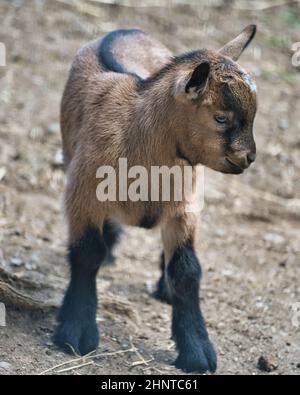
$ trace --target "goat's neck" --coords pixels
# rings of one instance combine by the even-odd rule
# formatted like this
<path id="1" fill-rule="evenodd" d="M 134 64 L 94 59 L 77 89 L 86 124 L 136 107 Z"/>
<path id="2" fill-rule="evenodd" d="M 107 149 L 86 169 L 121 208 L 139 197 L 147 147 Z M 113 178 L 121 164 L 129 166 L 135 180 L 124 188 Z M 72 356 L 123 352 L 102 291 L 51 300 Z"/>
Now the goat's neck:
<path id="1" fill-rule="evenodd" d="M 176 122 L 175 105 L 173 97 L 168 90 L 156 87 L 144 93 L 139 97 L 135 115 L 135 130 L 137 134 L 137 147 L 141 155 L 145 155 L 150 162 L 160 164 L 167 164 L 171 165 L 176 159 Z"/>

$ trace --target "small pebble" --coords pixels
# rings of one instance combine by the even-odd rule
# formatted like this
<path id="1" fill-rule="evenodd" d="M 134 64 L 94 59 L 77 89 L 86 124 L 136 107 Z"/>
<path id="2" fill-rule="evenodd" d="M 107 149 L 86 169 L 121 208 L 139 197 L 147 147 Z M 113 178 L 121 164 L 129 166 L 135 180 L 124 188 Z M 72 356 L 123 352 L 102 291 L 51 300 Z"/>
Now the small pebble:
<path id="1" fill-rule="evenodd" d="M 287 260 L 284 260 L 280 262 L 279 265 L 281 267 L 285 268 L 287 265 Z"/>
<path id="2" fill-rule="evenodd" d="M 47 129 L 47 133 L 52 134 L 59 134 L 60 132 L 60 124 L 58 123 L 51 123 Z"/>
<path id="3" fill-rule="evenodd" d="M 287 119 L 283 118 L 284 119 L 280 119 L 279 122 L 279 127 L 281 130 L 285 130 L 289 128 L 289 121 Z"/>
<path id="4" fill-rule="evenodd" d="M 277 369 L 278 367 L 278 360 L 277 356 L 273 355 L 272 355 L 268 357 L 264 356 L 262 356 L 259 358 L 257 366 L 259 370 L 266 372 L 271 372 Z"/>
<path id="5" fill-rule="evenodd" d="M 0 180 L 1 182 L 4 178 L 6 174 L 6 168 L 4 167 L 0 167 Z"/>
<path id="6" fill-rule="evenodd" d="M 10 259 L 10 264 L 17 267 L 22 266 L 24 262 L 23 261 L 23 260 L 19 258 L 14 257 Z"/>
<path id="7" fill-rule="evenodd" d="M 273 244 L 278 245 L 283 244 L 285 243 L 285 239 L 281 235 L 274 233 L 266 233 L 264 236 L 264 240 Z"/>
<path id="8" fill-rule="evenodd" d="M 1 362 L 0 360 L 0 369 L 9 370 L 11 366 L 9 363 L 3 361 Z"/>
<path id="9" fill-rule="evenodd" d="M 32 264 L 28 263 L 25 264 L 25 269 L 29 271 L 35 270 L 36 268 L 36 266 Z"/>
<path id="10" fill-rule="evenodd" d="M 55 167 L 59 167 L 63 166 L 64 160 L 63 153 L 61 149 L 60 149 L 56 152 L 53 162 L 53 166 Z"/>

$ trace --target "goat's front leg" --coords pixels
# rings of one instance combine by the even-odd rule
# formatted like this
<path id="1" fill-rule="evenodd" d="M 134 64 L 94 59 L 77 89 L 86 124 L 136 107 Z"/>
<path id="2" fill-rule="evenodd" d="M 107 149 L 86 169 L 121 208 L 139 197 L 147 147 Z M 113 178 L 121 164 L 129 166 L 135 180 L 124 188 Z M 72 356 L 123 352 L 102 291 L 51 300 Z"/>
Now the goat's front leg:
<path id="1" fill-rule="evenodd" d="M 194 250 L 195 219 L 194 214 L 186 214 L 180 218 L 174 219 L 165 224 L 163 228 L 164 256 L 165 256 L 165 276 L 166 286 L 169 292 L 173 309 L 172 326 L 172 334 L 179 353 L 178 357 L 175 362 L 175 366 L 182 369 L 187 372 L 195 372 L 204 373 L 208 371 L 213 372 L 216 370 L 216 354 L 208 336 L 206 325 L 201 312 L 199 304 L 199 288 L 201 273 L 201 268 L 197 257 Z"/>
<path id="2" fill-rule="evenodd" d="M 63 303 L 58 316 L 58 325 L 54 337 L 54 342 L 67 353 L 73 351 L 84 356 L 98 347 L 99 339 L 99 334 L 96 319 L 97 300 L 96 279 L 97 272 L 104 261 L 107 253 L 107 247 L 103 237 L 98 229 L 88 225 L 83 232 L 80 238 L 72 242 L 69 248 L 69 258 L 71 269 L 71 278 L 69 286 L 65 295 Z"/>

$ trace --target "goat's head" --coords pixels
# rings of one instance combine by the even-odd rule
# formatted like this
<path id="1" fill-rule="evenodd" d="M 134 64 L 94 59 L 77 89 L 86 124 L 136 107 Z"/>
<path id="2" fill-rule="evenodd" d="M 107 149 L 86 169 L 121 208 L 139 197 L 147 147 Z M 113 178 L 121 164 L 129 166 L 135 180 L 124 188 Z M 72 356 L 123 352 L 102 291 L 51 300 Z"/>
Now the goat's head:
<path id="1" fill-rule="evenodd" d="M 251 77 L 235 62 L 255 35 L 256 27 L 250 24 L 243 32 L 217 52 L 206 50 L 197 51 L 177 58 L 177 78 L 175 86 L 176 112 L 176 120 L 180 119 L 179 146 L 185 157 L 189 158 L 191 163 L 200 163 L 220 172 L 237 174 L 242 173 L 256 158 L 256 148 L 253 133 L 253 124 L 256 111 L 256 87 Z"/>

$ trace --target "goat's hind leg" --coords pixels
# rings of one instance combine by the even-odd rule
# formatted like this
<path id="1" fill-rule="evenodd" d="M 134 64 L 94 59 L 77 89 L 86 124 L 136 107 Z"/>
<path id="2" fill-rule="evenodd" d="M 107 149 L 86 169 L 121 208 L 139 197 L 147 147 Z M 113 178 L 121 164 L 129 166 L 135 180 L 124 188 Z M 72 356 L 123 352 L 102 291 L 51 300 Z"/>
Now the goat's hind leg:
<path id="1" fill-rule="evenodd" d="M 161 276 L 158 282 L 157 281 L 156 289 L 153 293 L 153 297 L 158 300 L 164 303 L 171 304 L 171 297 L 170 292 L 166 279 L 166 271 L 165 258 L 164 253 L 162 253 L 160 258 L 160 262 Z"/>
<path id="2" fill-rule="evenodd" d="M 70 283 L 64 298 L 63 303 L 58 315 L 58 325 L 54 337 L 54 342 L 66 352 L 74 352 L 84 356 L 97 348 L 99 341 L 99 333 L 96 321 L 97 298 L 96 281 L 96 276 L 98 271 L 106 256 L 107 248 L 104 240 L 99 230 L 92 226 L 87 226 L 82 235 L 78 240 L 72 242 L 69 248 L 69 258 L 71 269 L 71 278 Z"/>
<path id="3" fill-rule="evenodd" d="M 114 264 L 115 260 L 114 249 L 118 242 L 120 238 L 122 233 L 122 229 L 120 225 L 116 223 L 110 221 L 106 221 L 104 225 L 103 230 L 103 238 L 107 247 L 107 254 L 106 258 L 104 262 L 104 265 L 110 265 Z"/>

